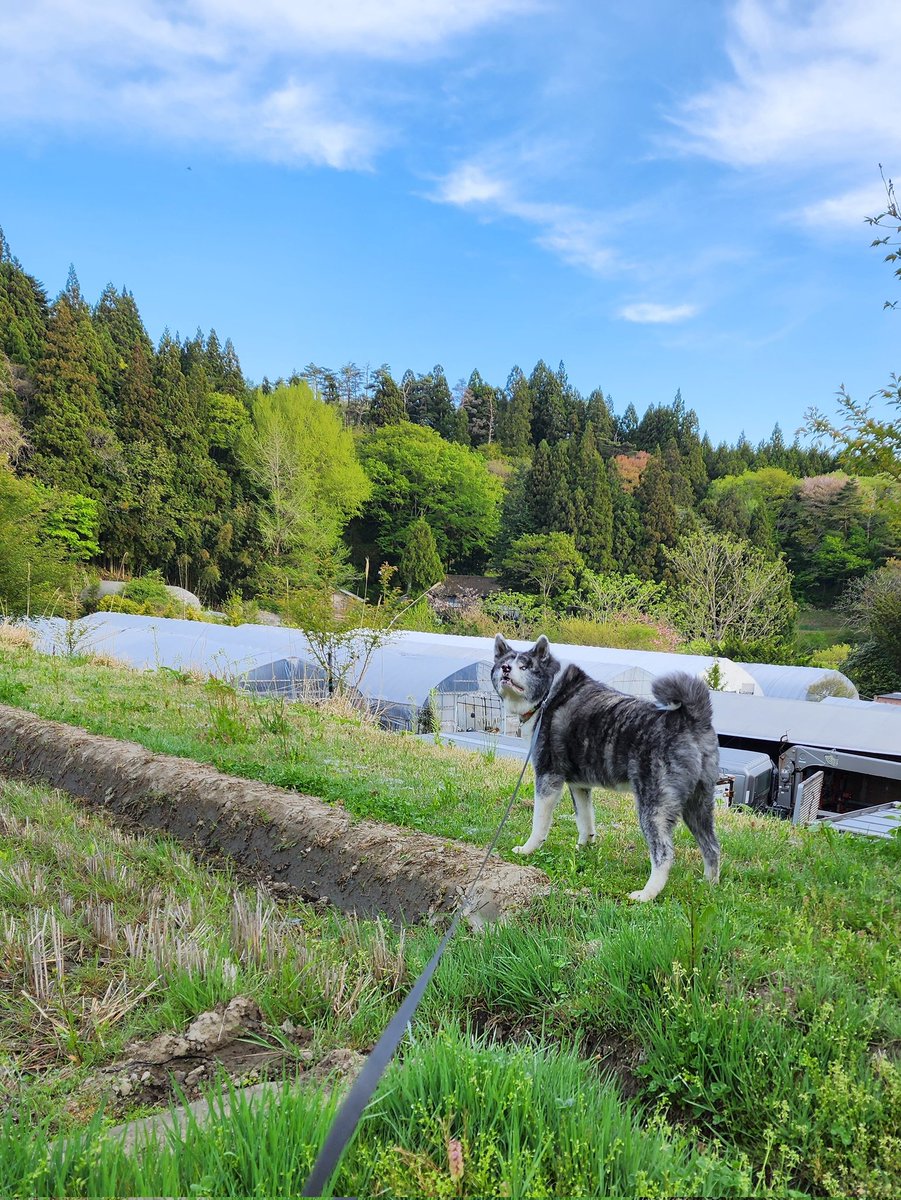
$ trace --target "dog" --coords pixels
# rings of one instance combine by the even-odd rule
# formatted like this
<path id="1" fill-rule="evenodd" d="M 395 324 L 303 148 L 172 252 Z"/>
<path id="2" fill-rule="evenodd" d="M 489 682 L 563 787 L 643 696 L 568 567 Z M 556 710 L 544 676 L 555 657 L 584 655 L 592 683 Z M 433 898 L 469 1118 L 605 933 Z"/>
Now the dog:
<path id="1" fill-rule="evenodd" d="M 719 772 L 719 743 L 713 727 L 709 689 L 702 680 L 680 671 L 654 680 L 651 689 L 656 702 L 629 696 L 590 678 L 578 665 L 563 666 L 551 653 L 549 641 L 543 634 L 531 648 L 518 652 L 498 633 L 491 678 L 507 710 L 519 717 L 524 737 L 534 737 L 535 800 L 531 835 L 514 853 L 530 855 L 544 843 L 565 784 L 570 787 L 575 809 L 579 847 L 594 842 L 596 834 L 592 787 L 627 787 L 634 791 L 639 823 L 650 854 L 651 873 L 643 889 L 630 893 L 630 900 L 651 901 L 664 889 L 674 859 L 673 832 L 681 816 L 701 850 L 707 880 L 714 885 L 719 881 L 721 851 L 714 829 L 714 788 Z"/>

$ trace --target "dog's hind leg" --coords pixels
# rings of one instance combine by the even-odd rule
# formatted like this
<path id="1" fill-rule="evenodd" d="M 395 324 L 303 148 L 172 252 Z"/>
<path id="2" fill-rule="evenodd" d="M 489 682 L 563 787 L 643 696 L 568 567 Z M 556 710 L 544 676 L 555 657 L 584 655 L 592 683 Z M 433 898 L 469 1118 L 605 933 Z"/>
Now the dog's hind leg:
<path id="1" fill-rule="evenodd" d="M 594 842 L 596 837 L 595 814 L 590 788 L 570 784 L 570 790 L 573 798 L 578 835 L 578 846 L 584 846 Z"/>
<path id="2" fill-rule="evenodd" d="M 683 819 L 691 832 L 701 852 L 705 866 L 705 877 L 713 885 L 718 884 L 721 858 L 721 851 L 714 829 L 714 800 L 711 791 L 701 784 L 687 801 L 683 813 Z"/>
<path id="3" fill-rule="evenodd" d="M 543 844 L 547 837 L 554 810 L 562 794 L 564 784 L 562 779 L 553 777 L 543 776 L 536 779 L 535 799 L 531 834 L 525 843 L 514 848 L 514 853 L 525 855 L 531 854 Z"/>
<path id="4" fill-rule="evenodd" d="M 636 788 L 636 800 L 640 825 L 648 847 L 651 863 L 651 873 L 643 889 L 630 893 L 630 899 L 642 902 L 653 900 L 662 890 L 666 884 L 674 859 L 673 832 L 680 815 L 680 806 L 676 797 L 666 791 L 649 799 L 642 788 Z"/>

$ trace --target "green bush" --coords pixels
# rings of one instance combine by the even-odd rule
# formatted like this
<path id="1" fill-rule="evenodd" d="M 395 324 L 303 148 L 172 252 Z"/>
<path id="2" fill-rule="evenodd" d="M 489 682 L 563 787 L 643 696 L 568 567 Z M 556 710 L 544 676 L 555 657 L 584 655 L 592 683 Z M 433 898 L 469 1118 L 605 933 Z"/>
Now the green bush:
<path id="1" fill-rule="evenodd" d="M 837 642 L 821 649 L 815 650 L 810 656 L 809 665 L 824 668 L 838 670 L 844 670 L 844 665 L 851 653 L 852 647 L 848 642 Z"/>
<path id="2" fill-rule="evenodd" d="M 151 604 L 154 608 L 167 609 L 175 606 L 173 600 L 162 578 L 161 572 L 157 570 L 127 582 L 121 593 L 123 597 L 140 605 Z"/>
<path id="3" fill-rule="evenodd" d="M 852 680 L 863 697 L 869 698 L 878 694 L 901 690 L 901 673 L 882 647 L 875 640 L 869 640 L 854 648 L 844 663 L 843 670 Z"/>
<path id="4" fill-rule="evenodd" d="M 96 605 L 96 611 L 109 612 L 116 612 L 134 615 L 145 615 L 147 611 L 145 606 L 120 594 L 111 594 L 101 598 Z"/>
<path id="5" fill-rule="evenodd" d="M 256 600 L 245 600 L 238 591 L 231 590 L 222 606 L 222 611 L 229 626 L 237 626 L 247 623 L 256 623 L 259 618 L 259 606 Z"/>
<path id="6" fill-rule="evenodd" d="M 586 618 L 572 617 L 553 618 L 548 624 L 548 636 L 557 641 L 580 645 L 655 651 L 674 651 L 680 643 L 679 634 L 664 621 L 644 620 L 630 620 L 597 622 Z"/>
<path id="7" fill-rule="evenodd" d="M 0 466 L 0 610 L 9 615 L 55 611 L 66 589 L 71 573 L 60 542 L 48 535 L 46 528 L 47 514 L 55 493 L 18 478 L 5 468 Z"/>

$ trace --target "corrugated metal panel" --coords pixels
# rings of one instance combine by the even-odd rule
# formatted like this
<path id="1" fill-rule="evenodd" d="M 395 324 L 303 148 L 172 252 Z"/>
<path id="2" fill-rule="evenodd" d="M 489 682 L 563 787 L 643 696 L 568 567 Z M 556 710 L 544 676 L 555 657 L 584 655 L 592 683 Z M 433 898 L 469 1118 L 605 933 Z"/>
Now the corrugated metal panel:
<path id="1" fill-rule="evenodd" d="M 901 828 L 901 803 L 896 802 L 876 808 L 843 815 L 821 823 L 837 830 L 870 837 L 889 838 L 895 835 Z"/>

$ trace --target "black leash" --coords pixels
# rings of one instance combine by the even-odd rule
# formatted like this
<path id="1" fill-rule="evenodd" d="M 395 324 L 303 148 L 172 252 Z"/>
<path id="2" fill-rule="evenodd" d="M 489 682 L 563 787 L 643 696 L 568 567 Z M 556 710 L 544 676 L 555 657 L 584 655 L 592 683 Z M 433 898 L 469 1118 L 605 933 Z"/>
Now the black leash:
<path id="1" fill-rule="evenodd" d="M 541 717 L 539 705 L 539 714 L 520 775 L 476 875 L 456 910 L 449 926 L 434 954 L 406 996 L 366 1060 L 336 1115 L 300 1196 L 306 1198 L 321 1196 L 357 1126 L 360 1119 L 415 1013 L 426 989 L 471 899 L 472 894 L 482 875 L 515 802 L 534 748 Z"/>

